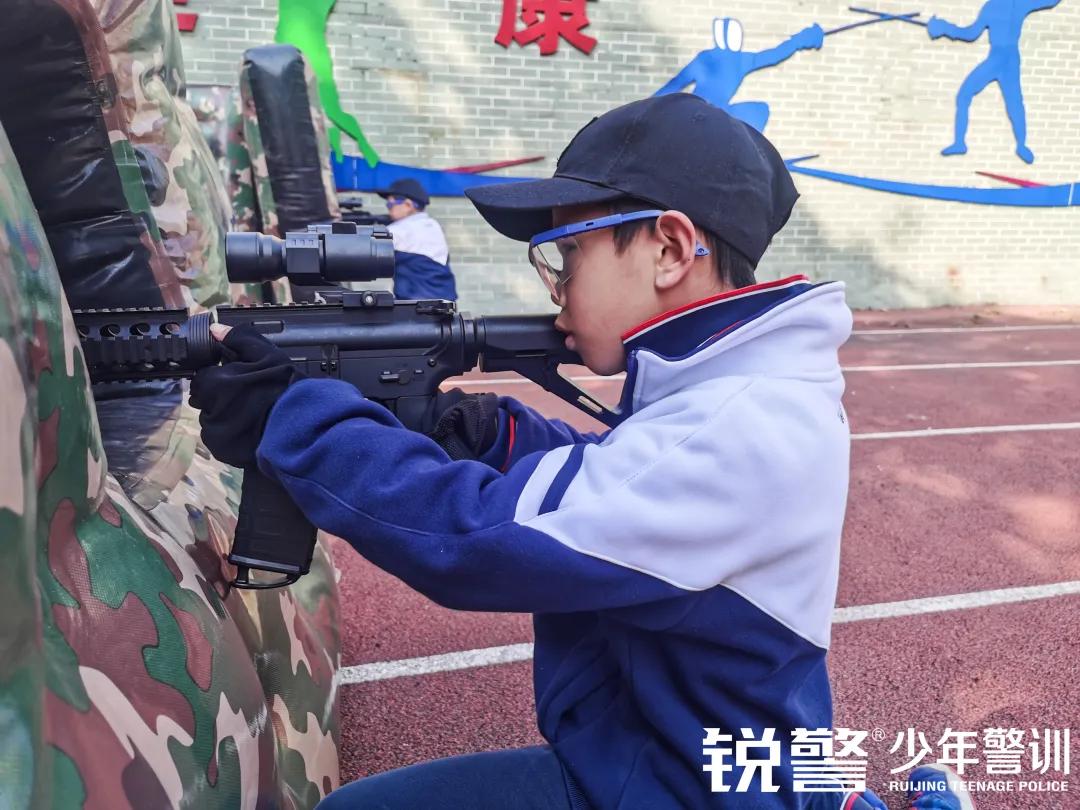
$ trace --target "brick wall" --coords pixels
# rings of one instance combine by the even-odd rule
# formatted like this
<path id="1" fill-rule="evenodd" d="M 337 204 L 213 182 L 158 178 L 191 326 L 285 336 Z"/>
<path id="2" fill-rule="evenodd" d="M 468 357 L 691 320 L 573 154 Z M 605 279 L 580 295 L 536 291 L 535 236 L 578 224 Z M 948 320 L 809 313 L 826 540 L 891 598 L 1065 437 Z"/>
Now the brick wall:
<path id="1" fill-rule="evenodd" d="M 712 45 L 712 16 L 728 12 L 745 27 L 745 51 L 767 49 L 814 21 L 829 29 L 857 19 L 843 3 L 802 0 L 744 0 L 722 6 L 700 0 L 597 0 L 587 5 L 591 33 L 600 42 L 589 57 L 562 42 L 556 55 L 540 58 L 536 46 L 502 48 L 493 42 L 503 5 L 495 0 L 338 0 L 328 33 L 345 108 L 354 113 L 384 160 L 436 168 L 540 154 L 547 160 L 510 171 L 521 176 L 548 176 L 568 139 L 596 113 L 654 92 L 699 51 Z M 772 109 L 767 134 L 786 157 L 820 153 L 816 166 L 857 174 L 915 182 L 992 187 L 1002 185 L 974 174 L 979 170 L 1050 183 L 1080 182 L 1080 5 L 1065 3 L 1027 18 L 1021 46 L 1029 144 L 1037 158 L 1031 167 L 1016 158 L 1011 130 L 997 85 L 990 85 L 972 104 L 967 156 L 943 158 L 939 150 L 951 142 L 955 94 L 966 75 L 987 53 L 986 35 L 976 44 L 930 41 L 923 29 L 893 21 L 827 37 L 822 50 L 796 53 L 788 62 L 747 76 L 735 100 L 765 100 Z M 981 303 L 1080 303 L 1080 208 L 1030 209 L 932 201 L 844 186 L 796 175 L 803 199 L 758 269 L 761 280 L 803 271 L 816 279 L 844 279 L 853 307 L 884 307 Z M 463 199 L 436 199 L 430 209 L 447 230 L 463 308 L 475 312 L 521 312 L 551 308 L 525 260 L 523 246 L 494 234 Z M 272 41 L 277 0 L 190 0 L 186 9 L 200 14 L 197 32 L 184 38 L 189 81 L 233 82 L 243 48 Z M 981 0 L 952 0 L 937 12 L 958 24 L 974 21 Z M 912 11 L 884 0 L 883 11 Z"/>

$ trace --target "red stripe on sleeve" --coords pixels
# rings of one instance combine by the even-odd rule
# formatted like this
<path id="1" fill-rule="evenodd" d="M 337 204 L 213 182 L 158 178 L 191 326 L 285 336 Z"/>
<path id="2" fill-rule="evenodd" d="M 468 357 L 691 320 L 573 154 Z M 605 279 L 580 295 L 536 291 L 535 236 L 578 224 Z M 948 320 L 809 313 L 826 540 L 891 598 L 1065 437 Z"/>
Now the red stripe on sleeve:
<path id="1" fill-rule="evenodd" d="M 500 472 L 505 473 L 509 467 L 515 440 L 516 430 L 516 418 L 510 415 L 509 436 L 508 445 L 505 463 L 500 470 Z"/>

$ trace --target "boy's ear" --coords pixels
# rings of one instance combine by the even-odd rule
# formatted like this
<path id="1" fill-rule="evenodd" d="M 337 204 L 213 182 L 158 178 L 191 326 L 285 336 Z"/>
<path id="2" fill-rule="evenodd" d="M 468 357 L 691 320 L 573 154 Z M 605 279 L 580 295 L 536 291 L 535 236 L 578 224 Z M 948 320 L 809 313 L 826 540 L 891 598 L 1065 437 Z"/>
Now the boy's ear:
<path id="1" fill-rule="evenodd" d="M 655 278 L 655 285 L 661 289 L 669 289 L 677 285 L 691 270 L 695 261 L 696 228 L 687 216 L 679 211 L 666 211 L 657 219 L 654 234 L 658 244 L 658 255 Z"/>

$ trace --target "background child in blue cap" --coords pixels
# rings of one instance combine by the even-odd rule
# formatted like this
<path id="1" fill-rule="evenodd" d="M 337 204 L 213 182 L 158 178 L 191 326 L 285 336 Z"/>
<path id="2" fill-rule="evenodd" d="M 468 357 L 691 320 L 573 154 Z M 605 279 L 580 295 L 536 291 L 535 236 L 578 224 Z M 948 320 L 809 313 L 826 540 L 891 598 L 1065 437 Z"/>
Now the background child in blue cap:
<path id="1" fill-rule="evenodd" d="M 430 199 L 427 192 L 419 181 L 412 178 L 401 178 L 377 194 L 385 199 L 391 221 L 388 227 L 393 237 L 395 249 L 394 293 L 396 298 L 402 300 L 442 299 L 456 301 L 457 295 L 455 280 L 450 265 L 449 250 L 442 226 L 426 212 Z"/>

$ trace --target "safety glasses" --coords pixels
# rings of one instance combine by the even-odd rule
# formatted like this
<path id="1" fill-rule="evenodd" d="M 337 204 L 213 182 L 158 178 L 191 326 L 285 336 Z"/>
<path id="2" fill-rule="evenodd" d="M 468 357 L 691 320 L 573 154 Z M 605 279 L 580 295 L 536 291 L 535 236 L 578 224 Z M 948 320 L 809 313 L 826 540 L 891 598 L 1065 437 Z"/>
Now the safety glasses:
<path id="1" fill-rule="evenodd" d="M 582 247 L 576 236 L 586 232 L 612 227 L 628 222 L 660 217 L 665 211 L 654 209 L 607 216 L 561 226 L 538 234 L 529 241 L 529 259 L 557 305 L 562 299 L 563 291 L 568 281 L 582 261 Z M 698 242 L 695 248 L 695 256 L 708 256 L 710 251 Z"/>
<path id="2" fill-rule="evenodd" d="M 389 211 L 393 206 L 401 204 L 405 202 L 407 198 L 401 197 L 386 197 L 386 206 Z"/>

